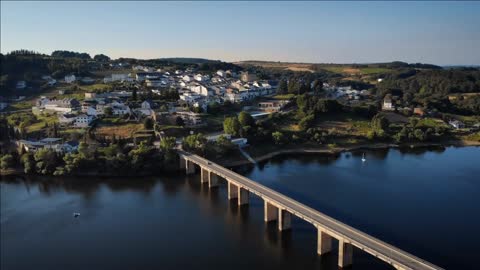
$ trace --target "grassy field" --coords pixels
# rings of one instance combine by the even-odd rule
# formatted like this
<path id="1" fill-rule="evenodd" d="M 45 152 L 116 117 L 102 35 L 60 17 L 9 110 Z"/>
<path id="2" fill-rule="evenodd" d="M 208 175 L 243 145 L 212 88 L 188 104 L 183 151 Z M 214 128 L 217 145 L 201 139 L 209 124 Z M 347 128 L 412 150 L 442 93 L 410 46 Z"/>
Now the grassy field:
<path id="1" fill-rule="evenodd" d="M 111 87 L 111 85 L 100 83 L 96 83 L 98 84 L 85 85 L 81 85 L 80 87 L 82 91 L 86 92 L 96 90 L 103 90 L 110 89 Z"/>
<path id="2" fill-rule="evenodd" d="M 480 132 L 475 132 L 477 133 L 470 134 L 462 137 L 463 140 L 469 141 L 473 141 L 480 142 Z"/>
<path id="3" fill-rule="evenodd" d="M 418 127 L 432 128 L 439 127 L 448 128 L 448 125 L 443 121 L 439 119 L 429 118 L 428 118 L 419 119 L 419 120 L 417 124 Z"/>
<path id="4" fill-rule="evenodd" d="M 28 133 L 35 132 L 40 130 L 44 128 L 47 124 L 50 126 L 57 122 L 58 122 L 58 117 L 55 115 L 38 115 L 40 116 L 36 116 L 37 120 L 37 122 L 30 125 L 26 127 Z"/>
<path id="5" fill-rule="evenodd" d="M 112 137 L 115 136 L 121 138 L 127 138 L 131 137 L 134 133 L 142 130 L 143 128 L 143 124 L 135 123 L 123 123 L 125 124 L 113 125 L 98 125 L 95 130 L 96 135 L 108 137 Z"/>
<path id="6" fill-rule="evenodd" d="M 272 97 L 273 99 L 282 100 L 289 100 L 294 97 L 295 97 L 295 94 L 285 94 L 283 95 L 276 95 Z"/>
<path id="7" fill-rule="evenodd" d="M 382 73 L 388 73 L 392 71 L 393 70 L 385 68 L 369 67 L 365 67 L 355 68 L 351 66 L 326 66 L 322 69 L 332 72 L 341 74 L 354 75 L 368 75 Z"/>
<path id="8" fill-rule="evenodd" d="M 368 119 L 352 113 L 340 113 L 326 116 L 321 116 L 317 118 L 316 127 L 328 130 L 334 130 L 338 133 L 348 135 L 361 136 L 365 136 L 371 129 L 370 124 L 370 120 Z"/>
<path id="9" fill-rule="evenodd" d="M 6 111 L 10 111 L 23 110 L 31 109 L 32 105 L 33 107 L 35 103 L 34 100 L 26 100 L 22 101 L 9 104 L 9 106 Z"/>

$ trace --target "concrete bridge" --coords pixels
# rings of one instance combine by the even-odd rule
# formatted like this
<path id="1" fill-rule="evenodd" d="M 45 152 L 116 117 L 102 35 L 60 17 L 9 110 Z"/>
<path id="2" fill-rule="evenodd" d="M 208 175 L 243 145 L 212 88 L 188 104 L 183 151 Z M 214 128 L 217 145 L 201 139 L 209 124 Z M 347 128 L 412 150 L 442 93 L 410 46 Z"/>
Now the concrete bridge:
<path id="1" fill-rule="evenodd" d="M 353 248 L 358 248 L 386 262 L 397 269 L 405 270 L 410 269 L 429 270 L 441 268 L 419 258 L 349 226 L 305 205 L 247 178 L 199 156 L 179 150 L 181 168 L 185 168 L 187 174 L 194 174 L 196 164 L 200 170 L 202 183 L 208 183 L 209 188 L 219 186 L 219 178 L 225 179 L 228 187 L 228 200 L 236 199 L 239 206 L 248 204 L 250 194 L 254 194 L 264 200 L 264 222 L 277 221 L 279 231 L 290 229 L 292 215 L 307 221 L 318 229 L 317 254 L 322 255 L 332 251 L 332 239 L 337 239 L 339 243 L 338 267 L 345 267 L 352 264 Z"/>

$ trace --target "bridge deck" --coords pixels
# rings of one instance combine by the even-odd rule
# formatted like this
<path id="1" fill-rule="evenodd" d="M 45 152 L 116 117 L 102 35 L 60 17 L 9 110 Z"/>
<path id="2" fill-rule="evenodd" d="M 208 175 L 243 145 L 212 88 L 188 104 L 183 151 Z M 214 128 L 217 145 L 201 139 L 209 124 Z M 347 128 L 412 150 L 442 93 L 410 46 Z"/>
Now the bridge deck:
<path id="1" fill-rule="evenodd" d="M 204 169 L 208 170 L 249 191 L 280 208 L 284 209 L 304 220 L 325 231 L 332 236 L 338 239 L 342 239 L 351 244 L 400 269 L 443 269 L 371 236 L 330 217 L 318 211 L 296 201 L 271 189 L 199 156 L 182 151 L 178 153 L 185 159 L 197 164 Z"/>

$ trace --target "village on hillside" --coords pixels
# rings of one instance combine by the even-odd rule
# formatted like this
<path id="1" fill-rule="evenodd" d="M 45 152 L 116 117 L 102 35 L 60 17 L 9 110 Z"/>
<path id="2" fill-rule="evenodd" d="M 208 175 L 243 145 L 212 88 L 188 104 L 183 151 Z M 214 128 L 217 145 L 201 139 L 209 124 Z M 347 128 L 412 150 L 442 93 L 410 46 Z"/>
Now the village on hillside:
<path id="1" fill-rule="evenodd" d="M 87 60 L 81 72 L 67 72 L 60 78 L 58 72 L 37 75 L 35 79 L 12 81 L 13 92 L 0 98 L 3 132 L 2 136 L 8 138 L 9 144 L 2 143 L 3 149 L 10 149 L 14 144 L 20 152 L 34 153 L 40 149 L 50 149 L 62 155 L 77 152 L 80 144 L 104 146 L 117 143 L 134 148 L 142 142 L 160 149 L 162 139 L 174 137 L 178 145 L 192 137 L 196 139 L 191 149 L 206 149 L 203 140 L 209 145 L 214 159 L 224 156 L 226 148 L 232 154 L 227 156 L 234 161 L 241 159 L 249 160 L 279 148 L 319 147 L 334 148 L 383 142 L 410 143 L 436 142 L 457 139 L 473 142 L 477 140 L 480 120 L 474 116 L 462 116 L 440 112 L 435 106 L 423 104 L 395 91 L 380 92 L 396 69 L 366 67 L 358 70 L 365 73 L 342 74 L 342 68 L 323 67 L 318 72 L 271 69 L 249 64 L 241 65 L 219 62 L 211 64 L 133 63 L 126 61 L 108 59 L 103 61 Z M 452 103 L 465 100 L 476 95 L 457 94 L 447 96 Z M 232 146 L 242 151 L 231 152 Z M 251 146 L 244 151 L 238 148 Z"/>

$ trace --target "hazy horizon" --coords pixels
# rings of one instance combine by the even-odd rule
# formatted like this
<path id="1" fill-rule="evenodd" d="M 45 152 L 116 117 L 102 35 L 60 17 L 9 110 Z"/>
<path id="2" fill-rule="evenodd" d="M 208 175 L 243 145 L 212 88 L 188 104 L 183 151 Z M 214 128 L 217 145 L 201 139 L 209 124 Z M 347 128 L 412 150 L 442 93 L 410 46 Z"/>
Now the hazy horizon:
<path id="1" fill-rule="evenodd" d="M 1 1 L 1 53 L 19 49 L 26 49 L 48 54 L 55 50 L 68 50 L 88 53 L 92 55 L 103 53 L 115 59 L 119 57 L 145 59 L 180 57 L 185 58 L 201 58 L 233 62 L 246 60 L 315 63 L 373 63 L 397 61 L 412 63 L 420 62 L 445 66 L 450 65 L 480 65 L 480 32 L 477 27 L 480 23 L 480 3 L 475 2 L 227 2 L 9 2 Z"/>

